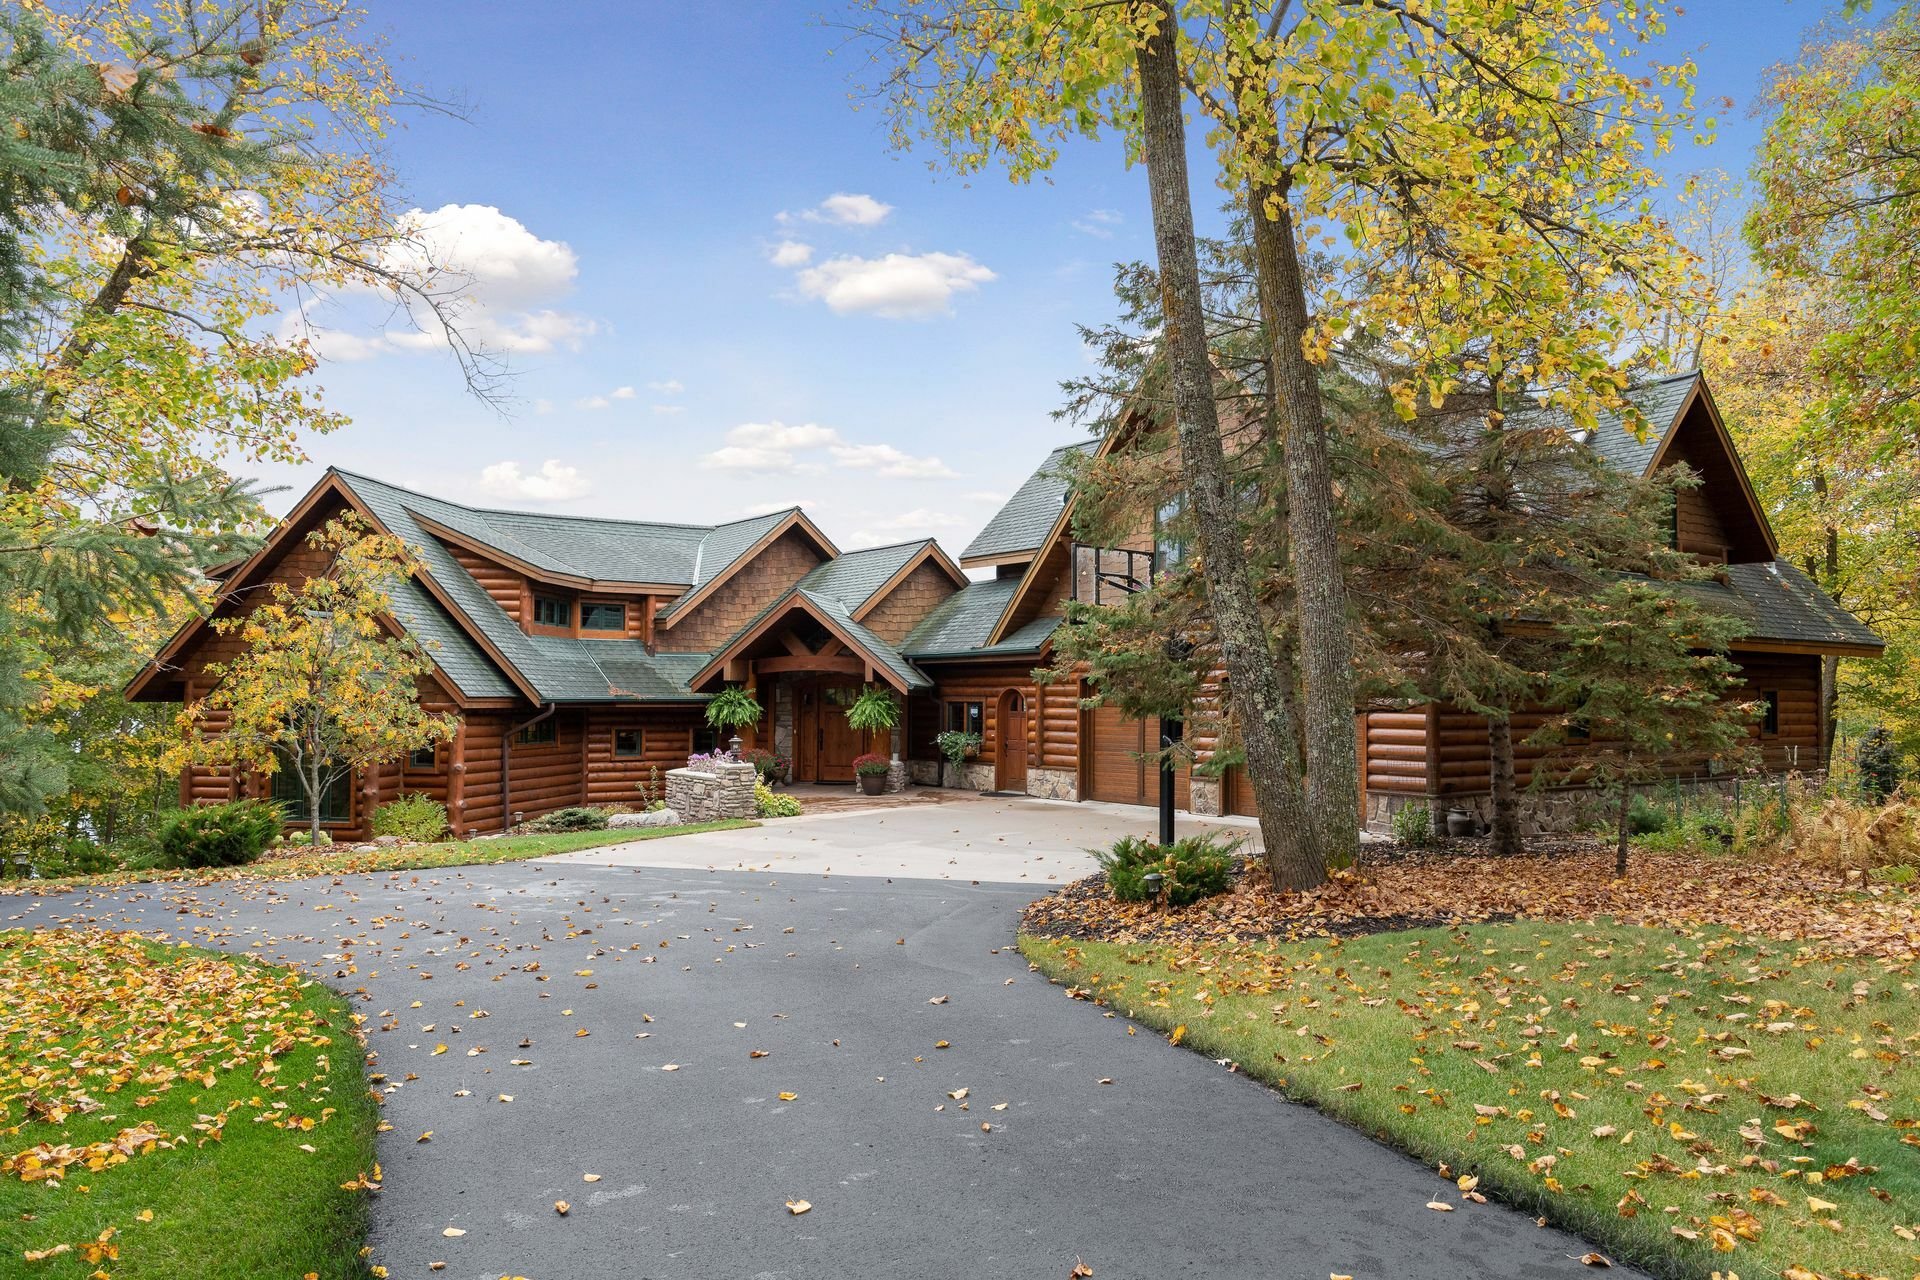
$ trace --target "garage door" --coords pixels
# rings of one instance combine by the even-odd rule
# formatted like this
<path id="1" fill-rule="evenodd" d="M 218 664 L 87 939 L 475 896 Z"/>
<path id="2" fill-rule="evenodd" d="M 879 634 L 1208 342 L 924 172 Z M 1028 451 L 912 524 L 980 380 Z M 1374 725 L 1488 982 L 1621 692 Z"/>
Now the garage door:
<path id="1" fill-rule="evenodd" d="M 1244 766 L 1234 766 L 1225 772 L 1223 788 L 1223 811 L 1228 814 L 1259 817 L 1252 783 Z"/>
<path id="2" fill-rule="evenodd" d="M 1116 708 L 1100 707 L 1089 711 L 1085 737 L 1087 772 L 1086 798 L 1113 803 L 1150 805 L 1159 803 L 1159 769 L 1146 755 L 1159 747 L 1158 721 L 1127 720 Z M 1190 778 L 1184 767 L 1175 774 L 1175 806 L 1184 810 L 1190 808 Z"/>

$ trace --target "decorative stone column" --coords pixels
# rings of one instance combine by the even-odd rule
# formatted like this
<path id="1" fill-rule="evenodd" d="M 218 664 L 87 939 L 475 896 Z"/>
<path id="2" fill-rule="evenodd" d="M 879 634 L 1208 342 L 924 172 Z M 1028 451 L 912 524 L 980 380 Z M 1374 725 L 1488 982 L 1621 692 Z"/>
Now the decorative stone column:
<path id="1" fill-rule="evenodd" d="M 757 772 L 751 764 L 735 762 L 718 764 L 705 769 L 682 768 L 669 771 L 666 776 L 667 804 L 684 822 L 694 823 L 755 816 L 754 788 Z"/>

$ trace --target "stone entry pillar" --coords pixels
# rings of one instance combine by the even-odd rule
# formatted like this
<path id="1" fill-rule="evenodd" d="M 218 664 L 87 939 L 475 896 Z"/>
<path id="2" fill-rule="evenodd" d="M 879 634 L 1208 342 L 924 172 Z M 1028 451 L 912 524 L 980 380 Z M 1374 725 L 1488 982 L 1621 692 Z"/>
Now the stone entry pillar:
<path id="1" fill-rule="evenodd" d="M 694 823 L 755 816 L 754 790 L 757 772 L 751 764 L 733 762 L 714 765 L 707 769 L 680 768 L 669 771 L 666 776 L 666 805 L 677 814 L 682 822 Z"/>

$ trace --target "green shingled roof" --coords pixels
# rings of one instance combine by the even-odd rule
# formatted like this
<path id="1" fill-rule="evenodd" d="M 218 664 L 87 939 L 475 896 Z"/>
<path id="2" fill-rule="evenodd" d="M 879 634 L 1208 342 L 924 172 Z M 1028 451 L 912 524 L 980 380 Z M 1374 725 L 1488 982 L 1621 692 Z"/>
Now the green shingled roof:
<path id="1" fill-rule="evenodd" d="M 820 564 L 803 577 L 797 585 L 814 594 L 836 600 L 850 612 L 856 612 L 918 553 L 933 543 L 932 538 L 844 553 L 835 559 Z"/>
<path id="2" fill-rule="evenodd" d="M 1747 626 L 1743 639 L 1808 644 L 1880 647 L 1884 640 L 1828 596 L 1810 577 L 1785 560 L 1768 563 L 1730 564 L 1720 569 L 1727 581 L 1689 584 L 1702 598 L 1722 606 Z"/>
<path id="3" fill-rule="evenodd" d="M 1585 443 L 1609 467 L 1629 476 L 1642 477 L 1672 430 L 1682 406 L 1700 378 L 1698 370 L 1635 384 L 1624 392 L 1625 398 L 1645 417 L 1645 435 L 1642 439 L 1622 414 L 1602 413 Z M 1571 434 L 1574 430 L 1572 417 L 1560 409 L 1536 408 L 1514 413 L 1514 419 L 1530 427 L 1557 426 Z"/>
<path id="4" fill-rule="evenodd" d="M 1088 445 L 1067 445 L 1054 450 L 969 544 L 962 554 L 962 561 L 975 558 L 1012 556 L 1037 551 L 1060 517 L 1069 483 L 1060 469 L 1068 454 L 1084 452 Z"/>
<path id="5" fill-rule="evenodd" d="M 910 689 L 929 689 L 934 683 L 902 655 L 896 647 L 852 618 L 850 610 L 836 598 L 797 586 L 790 594 L 807 600 L 843 630 L 873 659 L 884 666 Z"/>
<path id="6" fill-rule="evenodd" d="M 350 472 L 335 473 L 388 531 L 419 551 L 428 574 L 461 613 L 542 701 L 695 700 L 684 679 L 705 660 L 705 655 L 646 654 L 643 647 L 629 642 L 528 636 L 452 557 L 447 548 L 415 519 L 414 511 L 454 528 L 445 515 L 475 512 Z M 419 597 L 407 602 L 397 593 L 395 616 L 411 630 L 422 624 L 421 640 L 436 639 L 443 647 L 433 654 L 464 694 L 477 698 L 517 694 L 511 679 L 475 645 L 418 584 L 408 584 L 404 595 Z M 452 668 L 442 654 L 452 654 Z"/>
<path id="7" fill-rule="evenodd" d="M 987 642 L 1023 579 L 1019 575 L 972 582 L 935 607 L 907 636 L 899 648 L 915 661 L 943 657 L 995 655 L 1020 656 L 1039 652 L 1063 620 L 1057 616 L 1035 619 L 990 647 Z"/>

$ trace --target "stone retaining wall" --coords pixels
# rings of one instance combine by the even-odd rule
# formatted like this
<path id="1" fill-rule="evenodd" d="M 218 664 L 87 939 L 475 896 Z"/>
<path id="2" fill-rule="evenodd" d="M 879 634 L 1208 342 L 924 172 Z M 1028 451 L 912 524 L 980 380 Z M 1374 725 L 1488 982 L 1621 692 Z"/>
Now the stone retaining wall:
<path id="1" fill-rule="evenodd" d="M 757 775 L 753 766 L 745 763 L 717 764 L 707 771 L 681 767 L 666 774 L 666 802 L 683 822 L 694 823 L 755 816 L 754 787 Z"/>

